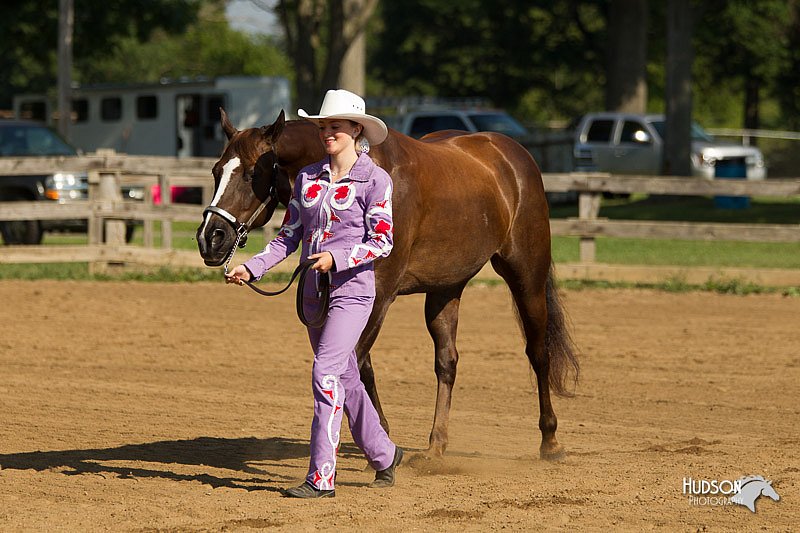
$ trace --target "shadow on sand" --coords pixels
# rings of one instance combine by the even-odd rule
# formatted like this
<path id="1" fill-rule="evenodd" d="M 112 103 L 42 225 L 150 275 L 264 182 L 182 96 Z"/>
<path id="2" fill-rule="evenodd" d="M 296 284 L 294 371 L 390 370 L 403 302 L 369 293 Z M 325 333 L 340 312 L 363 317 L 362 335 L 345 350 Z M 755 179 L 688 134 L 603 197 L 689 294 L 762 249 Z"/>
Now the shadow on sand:
<path id="1" fill-rule="evenodd" d="M 225 487 L 252 490 L 280 491 L 274 484 L 297 479 L 270 473 L 270 466 L 279 466 L 282 461 L 309 457 L 309 441 L 276 437 L 264 439 L 254 438 L 235 438 L 199 437 L 191 440 L 161 441 L 141 444 L 131 444 L 110 448 L 25 452 L 21 453 L 0 454 L 0 468 L 7 469 L 44 471 L 54 469 L 66 475 L 95 474 L 103 477 L 107 474 L 121 478 L 160 478 L 178 481 L 198 481 L 214 488 Z M 159 463 L 166 465 L 204 466 L 216 469 L 224 469 L 249 475 L 224 477 L 207 473 L 180 473 L 176 467 L 161 469 L 135 464 L 105 464 L 110 462 Z M 344 444 L 339 450 L 340 457 L 355 454 L 361 457 L 361 452 L 355 446 Z"/>

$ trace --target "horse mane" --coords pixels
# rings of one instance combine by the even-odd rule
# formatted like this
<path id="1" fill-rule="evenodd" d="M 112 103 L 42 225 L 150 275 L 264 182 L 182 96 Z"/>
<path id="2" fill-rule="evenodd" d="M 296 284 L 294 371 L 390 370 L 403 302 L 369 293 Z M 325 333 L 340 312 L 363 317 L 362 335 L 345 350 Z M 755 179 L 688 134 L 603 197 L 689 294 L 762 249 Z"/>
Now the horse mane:
<path id="1" fill-rule="evenodd" d="M 747 484 L 748 484 L 755 481 L 759 481 L 767 483 L 769 483 L 763 476 L 759 475 L 750 475 L 752 476 L 747 476 L 740 479 L 741 485 L 743 487 Z"/>

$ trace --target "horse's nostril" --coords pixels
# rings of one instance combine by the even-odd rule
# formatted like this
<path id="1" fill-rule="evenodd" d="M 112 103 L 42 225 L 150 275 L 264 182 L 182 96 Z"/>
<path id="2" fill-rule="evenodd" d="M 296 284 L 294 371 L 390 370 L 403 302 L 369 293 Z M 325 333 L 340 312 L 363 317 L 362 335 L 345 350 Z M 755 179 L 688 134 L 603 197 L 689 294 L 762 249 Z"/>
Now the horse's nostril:
<path id="1" fill-rule="evenodd" d="M 224 230 L 219 229 L 215 229 L 212 234 L 211 239 L 211 244 L 212 248 L 216 248 L 221 245 L 225 238 L 225 234 Z"/>

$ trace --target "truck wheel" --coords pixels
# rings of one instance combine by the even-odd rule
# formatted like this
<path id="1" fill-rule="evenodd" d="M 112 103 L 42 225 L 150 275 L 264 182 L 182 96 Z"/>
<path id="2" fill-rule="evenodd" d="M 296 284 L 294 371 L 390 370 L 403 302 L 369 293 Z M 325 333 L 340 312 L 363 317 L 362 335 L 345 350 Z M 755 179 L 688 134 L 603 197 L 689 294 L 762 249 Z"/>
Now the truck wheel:
<path id="1" fill-rule="evenodd" d="M 0 234 L 2 234 L 4 243 L 8 245 L 16 245 L 21 244 L 30 245 L 41 244 L 43 233 L 40 223 L 34 220 L 31 221 L 6 221 L 0 223 Z"/>

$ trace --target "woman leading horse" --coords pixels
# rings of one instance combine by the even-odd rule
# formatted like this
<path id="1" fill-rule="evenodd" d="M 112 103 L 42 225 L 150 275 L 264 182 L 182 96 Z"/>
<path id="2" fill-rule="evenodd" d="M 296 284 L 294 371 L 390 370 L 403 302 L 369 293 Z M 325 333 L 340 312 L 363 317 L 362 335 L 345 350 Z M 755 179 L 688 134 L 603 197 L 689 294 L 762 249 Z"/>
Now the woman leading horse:
<path id="1" fill-rule="evenodd" d="M 392 184 L 390 176 L 367 156 L 369 145 L 377 145 L 385 140 L 388 130 L 381 120 L 365 113 L 364 99 L 346 90 L 327 91 L 319 115 L 310 116 L 302 110 L 297 113 L 316 124 L 327 155 L 324 159 L 303 169 L 296 180 L 286 219 L 278 235 L 258 254 L 226 275 L 227 282 L 240 284 L 259 278 L 302 245 L 302 256 L 315 261 L 311 268 L 321 275 L 330 277 L 330 301 L 326 321 L 319 327 L 307 327 L 314 354 L 312 377 L 314 408 L 311 436 L 311 461 L 305 483 L 284 492 L 288 497 L 309 498 L 333 496 L 340 428 L 343 412 L 347 414 L 352 436 L 377 472 L 372 488 L 393 486 L 395 469 L 402 459 L 404 451 L 391 442 L 360 379 L 355 347 L 371 313 L 375 297 L 374 260 L 389 255 L 392 249 Z M 316 309 L 321 306 L 318 281 L 307 285 L 302 305 Z"/>
<path id="2" fill-rule="evenodd" d="M 550 391 L 566 395 L 577 377 L 578 364 L 553 277 L 550 250 L 549 212 L 539 169 L 526 149 L 505 135 L 493 133 L 439 132 L 418 141 L 390 129 L 384 142 L 370 150 L 369 156 L 393 178 L 393 248 L 390 256 L 375 260 L 376 297 L 370 317 L 356 347 L 361 379 L 386 429 L 386 422 L 376 389 L 370 353 L 389 307 L 398 294 L 426 293 L 425 319 L 435 347 L 435 368 L 438 384 L 433 428 L 430 435 L 429 454 L 443 454 L 447 445 L 448 415 L 458 359 L 456 336 L 459 304 L 465 284 L 489 261 L 509 286 L 526 343 L 525 352 L 536 375 L 539 401 L 540 455 L 547 460 L 563 457 L 563 448 L 556 438 L 557 420 L 551 404 Z M 236 225 L 256 227 L 266 224 L 279 202 L 289 205 L 292 181 L 302 168 L 326 156 L 315 125 L 306 120 L 285 122 L 282 113 L 273 125 L 237 131 L 223 113 L 222 124 L 229 141 L 213 172 L 217 183 L 213 206 L 232 214 L 230 220 L 207 211 L 197 234 L 199 250 L 207 265 L 222 266 L 237 242 Z M 225 178 L 226 167 L 232 174 Z"/>

